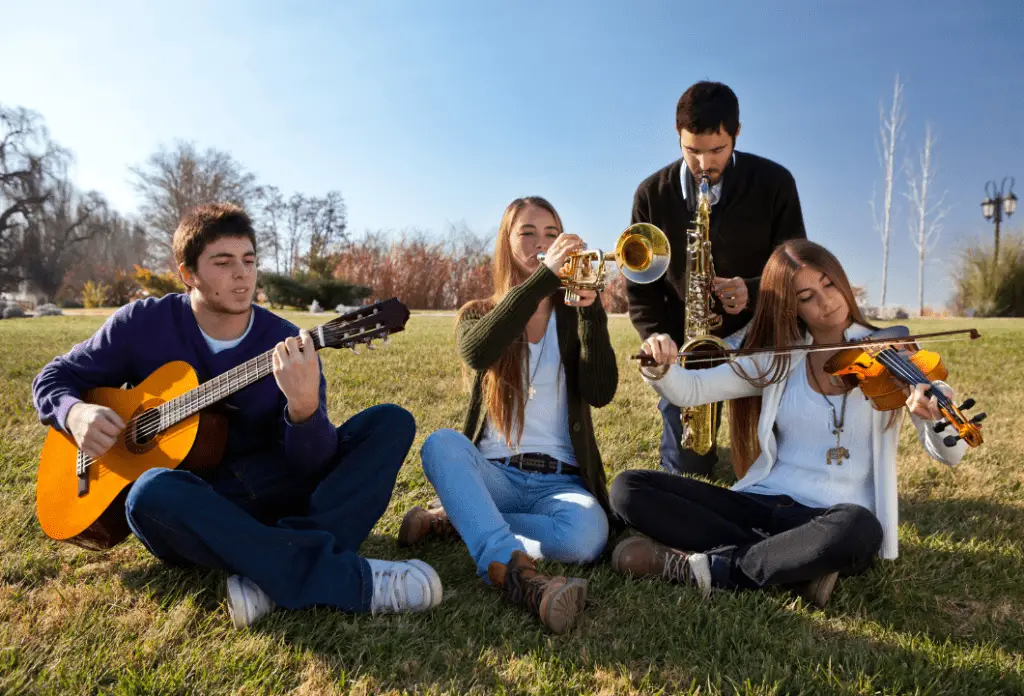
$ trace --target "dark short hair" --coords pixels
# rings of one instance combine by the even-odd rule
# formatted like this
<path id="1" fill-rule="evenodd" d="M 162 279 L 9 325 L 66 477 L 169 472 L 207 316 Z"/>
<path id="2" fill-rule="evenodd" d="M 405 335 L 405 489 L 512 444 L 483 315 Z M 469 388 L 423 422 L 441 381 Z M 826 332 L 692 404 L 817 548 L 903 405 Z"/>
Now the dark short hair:
<path id="1" fill-rule="evenodd" d="M 725 132 L 735 139 L 739 129 L 739 104 L 735 93 L 726 85 L 719 82 L 702 81 L 694 84 L 684 92 L 677 103 L 676 126 L 677 133 L 686 130 L 695 134 L 713 133 L 724 127 Z"/>
<path id="2" fill-rule="evenodd" d="M 207 245 L 223 237 L 247 237 L 256 249 L 256 238 L 251 219 L 241 207 L 230 203 L 211 203 L 197 206 L 182 219 L 173 236 L 172 248 L 176 264 L 183 263 L 194 272 L 199 257 Z"/>

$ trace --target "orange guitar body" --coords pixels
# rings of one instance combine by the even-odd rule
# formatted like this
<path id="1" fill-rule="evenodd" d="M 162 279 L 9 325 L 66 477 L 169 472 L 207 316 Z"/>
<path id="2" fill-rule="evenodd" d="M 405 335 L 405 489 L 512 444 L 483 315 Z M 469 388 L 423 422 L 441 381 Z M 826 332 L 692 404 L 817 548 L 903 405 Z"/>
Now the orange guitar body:
<path id="1" fill-rule="evenodd" d="M 147 471 L 154 468 L 174 469 L 183 465 L 199 474 L 211 470 L 220 461 L 226 441 L 226 421 L 218 414 L 204 412 L 189 417 L 152 436 L 142 433 L 135 437 L 130 426 L 107 453 L 89 465 L 83 478 L 76 473 L 81 453 L 72 437 L 51 427 L 43 445 L 37 477 L 36 513 L 41 526 L 49 537 L 93 549 L 111 548 L 130 534 L 125 515 L 124 502 L 131 484 Z M 181 360 L 164 364 L 133 389 L 97 388 L 86 392 L 84 402 L 110 407 L 127 423 L 142 412 L 160 405 L 197 387 L 197 375 L 190 365 Z"/>

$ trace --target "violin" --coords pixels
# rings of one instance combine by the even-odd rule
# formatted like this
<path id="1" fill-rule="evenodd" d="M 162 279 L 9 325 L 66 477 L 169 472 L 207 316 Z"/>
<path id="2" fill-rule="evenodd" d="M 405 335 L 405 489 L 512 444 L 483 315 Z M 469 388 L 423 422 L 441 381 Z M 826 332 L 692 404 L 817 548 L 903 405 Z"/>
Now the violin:
<path id="1" fill-rule="evenodd" d="M 974 408 L 975 400 L 969 397 L 957 407 L 933 382 L 948 377 L 948 372 L 938 353 L 920 349 L 919 339 L 969 332 L 971 340 L 981 336 L 975 329 L 971 329 L 911 335 L 907 327 L 898 325 L 878 330 L 856 341 L 808 346 L 796 346 L 782 349 L 758 348 L 680 352 L 677 359 L 682 367 L 695 367 L 699 364 L 715 364 L 738 356 L 769 353 L 776 354 L 840 350 L 826 361 L 824 367 L 832 383 L 850 390 L 858 386 L 879 412 L 895 410 L 905 405 L 907 387 L 913 388 L 918 384 L 927 385 L 926 396 L 935 398 L 943 417 L 933 425 L 934 431 L 939 434 L 952 425 L 956 432 L 942 439 L 949 448 L 962 439 L 973 448 L 983 443 L 980 424 L 988 414 L 981 412 L 969 419 L 962 412 Z M 640 365 L 655 365 L 654 358 L 644 352 L 630 357 L 640 361 Z"/>

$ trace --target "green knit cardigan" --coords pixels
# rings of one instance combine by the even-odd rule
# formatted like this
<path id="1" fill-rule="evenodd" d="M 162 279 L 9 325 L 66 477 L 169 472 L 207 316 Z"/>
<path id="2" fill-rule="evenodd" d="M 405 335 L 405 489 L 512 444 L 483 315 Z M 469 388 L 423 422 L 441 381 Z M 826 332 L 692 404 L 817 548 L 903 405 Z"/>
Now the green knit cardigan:
<path id="1" fill-rule="evenodd" d="M 618 385 L 618 370 L 607 327 L 607 317 L 599 298 L 589 308 L 566 307 L 560 295 L 553 298 L 558 340 L 567 387 L 569 432 L 574 453 L 586 488 L 610 515 L 606 475 L 594 433 L 590 407 L 601 407 L 612 401 Z M 557 292 L 560 287 L 559 276 L 542 264 L 527 280 L 514 288 L 491 310 L 482 314 L 468 310 L 463 313 L 456 328 L 456 340 L 461 359 L 476 373 L 463 433 L 476 444 L 481 438 L 486 420 L 483 405 L 483 378 L 488 368 L 497 361 L 510 344 L 517 340 L 524 340 L 527 323 L 543 299 Z"/>

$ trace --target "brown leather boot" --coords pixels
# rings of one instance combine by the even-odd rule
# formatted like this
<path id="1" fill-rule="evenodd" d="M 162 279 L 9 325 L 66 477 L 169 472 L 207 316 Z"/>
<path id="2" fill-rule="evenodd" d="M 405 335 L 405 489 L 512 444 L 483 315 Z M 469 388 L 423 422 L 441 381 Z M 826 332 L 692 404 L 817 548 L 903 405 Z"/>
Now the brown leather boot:
<path id="1" fill-rule="evenodd" d="M 539 617 L 544 626 L 556 634 L 561 634 L 572 628 L 585 605 L 588 586 L 586 579 L 568 578 L 563 576 L 549 577 L 540 574 L 536 569 L 535 561 L 519 550 L 513 552 L 508 564 L 490 562 L 488 569 L 488 576 L 492 584 L 500 588 L 510 602 L 525 608 Z"/>
<path id="2" fill-rule="evenodd" d="M 460 539 L 460 535 L 448 518 L 443 508 L 439 507 L 429 511 L 420 506 L 415 506 L 406 513 L 398 534 L 398 545 L 405 547 L 411 546 L 430 538 L 447 541 Z"/>
<path id="3" fill-rule="evenodd" d="M 817 578 L 808 582 L 801 593 L 803 598 L 808 602 L 820 608 L 824 608 L 829 601 L 837 581 L 839 574 L 838 572 L 832 572 Z"/>
<path id="4" fill-rule="evenodd" d="M 620 574 L 635 577 L 659 577 L 668 581 L 692 585 L 699 588 L 705 598 L 711 591 L 710 559 L 703 553 L 688 554 L 657 543 L 647 537 L 633 536 L 619 543 L 614 549 L 611 561 L 613 569 Z"/>

